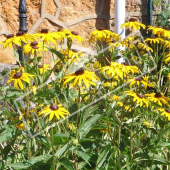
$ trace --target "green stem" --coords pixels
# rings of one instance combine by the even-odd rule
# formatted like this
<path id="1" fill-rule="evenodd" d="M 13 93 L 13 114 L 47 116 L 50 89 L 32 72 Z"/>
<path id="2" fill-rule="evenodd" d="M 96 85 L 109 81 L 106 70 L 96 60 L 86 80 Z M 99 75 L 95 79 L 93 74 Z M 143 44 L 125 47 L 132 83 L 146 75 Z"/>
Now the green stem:
<path id="1" fill-rule="evenodd" d="M 77 125 L 76 136 L 76 141 L 78 141 L 79 125 L 80 121 L 80 105 L 81 101 L 80 94 L 81 96 L 80 88 L 79 86 L 79 95 L 78 108 L 77 120 L 76 121 Z M 75 152 L 75 169 L 78 170 L 78 158 L 77 153 L 78 149 L 76 147 Z"/>
<path id="2" fill-rule="evenodd" d="M 53 162 L 53 170 L 55 170 L 55 160 L 54 149 L 53 136 L 53 127 L 51 127 L 51 140 L 52 148 Z"/>

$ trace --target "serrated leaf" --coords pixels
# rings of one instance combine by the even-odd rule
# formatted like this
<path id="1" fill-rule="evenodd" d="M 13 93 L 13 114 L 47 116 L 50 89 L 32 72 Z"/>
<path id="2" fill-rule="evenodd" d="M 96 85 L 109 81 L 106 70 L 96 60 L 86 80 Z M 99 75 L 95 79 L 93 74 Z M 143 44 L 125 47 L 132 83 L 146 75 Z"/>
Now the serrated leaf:
<path id="1" fill-rule="evenodd" d="M 66 150 L 68 146 L 68 144 L 65 145 L 61 148 L 55 153 L 55 157 L 60 157 Z"/>
<path id="2" fill-rule="evenodd" d="M 89 160 L 91 157 L 91 156 L 87 154 L 80 151 L 77 152 L 77 153 L 79 157 L 81 157 L 84 161 L 90 165 Z"/>
<path id="3" fill-rule="evenodd" d="M 80 139 L 86 135 L 91 129 L 93 126 L 101 116 L 100 114 L 98 114 L 94 115 L 94 116 L 90 118 L 86 121 L 82 123 L 81 124 L 79 128 L 79 135 Z"/>
<path id="4" fill-rule="evenodd" d="M 66 134 L 58 133 L 57 133 L 53 135 L 53 139 L 54 145 L 62 144 L 66 144 L 68 142 L 69 138 Z"/>
<path id="5" fill-rule="evenodd" d="M 6 167 L 10 167 L 20 169 L 26 169 L 31 168 L 42 165 L 52 162 L 52 160 L 50 160 L 52 157 L 52 155 L 46 154 L 44 155 L 35 157 L 29 160 L 24 162 L 20 162 L 11 164 L 6 164 Z"/>
<path id="6" fill-rule="evenodd" d="M 61 158 L 59 161 L 61 165 L 62 165 L 68 170 L 74 170 L 73 164 L 70 162 L 68 158 Z"/>

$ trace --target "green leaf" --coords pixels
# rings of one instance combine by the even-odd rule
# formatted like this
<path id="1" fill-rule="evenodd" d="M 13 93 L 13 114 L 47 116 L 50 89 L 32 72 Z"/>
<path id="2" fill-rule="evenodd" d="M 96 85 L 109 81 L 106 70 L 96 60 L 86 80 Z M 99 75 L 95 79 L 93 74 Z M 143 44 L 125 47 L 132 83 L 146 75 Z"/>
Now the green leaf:
<path id="1" fill-rule="evenodd" d="M 110 145 L 107 145 L 102 151 L 101 149 L 101 153 L 100 151 L 97 161 L 97 165 L 99 165 L 96 167 L 101 168 L 103 164 L 106 160 L 108 154 L 111 148 Z"/>
<path id="2" fill-rule="evenodd" d="M 66 150 L 68 146 L 68 144 L 65 145 L 61 148 L 55 153 L 55 157 L 60 157 Z"/>
<path id="3" fill-rule="evenodd" d="M 62 144 L 66 144 L 68 142 L 69 138 L 66 134 L 58 133 L 57 133 L 53 135 L 54 143 L 54 145 Z"/>
<path id="4" fill-rule="evenodd" d="M 158 143 L 158 147 L 159 146 L 163 147 L 170 146 L 170 143 L 168 142 L 162 142 Z"/>
<path id="5" fill-rule="evenodd" d="M 83 117 L 83 121 L 85 121 L 89 116 L 98 111 L 101 104 L 102 103 L 98 103 L 96 104 L 91 106 L 84 109 L 83 114 L 82 112 Z"/>
<path id="6" fill-rule="evenodd" d="M 49 48 L 49 51 L 57 55 L 58 58 L 64 62 L 64 58 L 63 54 L 56 50 L 47 46 L 45 46 L 48 50 Z"/>
<path id="7" fill-rule="evenodd" d="M 73 164 L 70 162 L 68 158 L 61 158 L 59 161 L 61 165 L 62 165 L 68 170 L 74 170 Z"/>
<path id="8" fill-rule="evenodd" d="M 79 157 L 81 157 L 84 161 L 90 165 L 89 160 L 91 157 L 91 156 L 87 154 L 80 151 L 77 152 L 77 153 Z"/>
<path id="9" fill-rule="evenodd" d="M 94 116 L 90 118 L 86 121 L 81 124 L 79 128 L 79 135 L 80 139 L 86 135 L 91 129 L 93 126 L 97 121 L 100 117 L 102 115 L 99 114 L 98 114 L 94 115 Z"/>
<path id="10" fill-rule="evenodd" d="M 135 154 L 134 157 L 135 161 L 149 162 L 150 163 L 151 163 L 153 158 L 153 164 L 167 164 L 165 165 L 169 164 L 168 160 L 167 162 L 166 159 L 162 158 L 160 155 L 156 154 L 154 155 L 154 159 L 153 157 L 153 153 L 144 153 L 140 154 Z"/>
<path id="11" fill-rule="evenodd" d="M 7 167 L 10 167 L 20 169 L 26 169 L 36 167 L 42 165 L 47 164 L 52 162 L 52 155 L 46 154 L 44 155 L 35 157 L 29 160 L 24 162 L 20 162 L 11 164 L 6 164 Z"/>
<path id="12" fill-rule="evenodd" d="M 16 132 L 16 128 L 13 126 L 7 126 L 9 125 L 5 126 L 6 128 L 0 135 L 0 143 L 7 141 L 11 139 L 15 136 Z"/>

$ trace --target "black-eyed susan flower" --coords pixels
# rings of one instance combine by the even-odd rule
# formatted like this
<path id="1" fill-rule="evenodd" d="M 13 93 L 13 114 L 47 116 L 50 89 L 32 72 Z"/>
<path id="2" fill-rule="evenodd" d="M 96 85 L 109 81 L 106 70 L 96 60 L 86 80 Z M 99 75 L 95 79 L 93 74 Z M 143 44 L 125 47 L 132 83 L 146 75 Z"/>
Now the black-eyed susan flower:
<path id="1" fill-rule="evenodd" d="M 130 82 L 129 86 L 131 87 L 132 85 L 137 84 L 139 87 L 140 83 L 141 85 L 142 83 L 145 88 L 146 91 L 147 87 L 154 87 L 154 83 L 150 83 L 149 79 L 148 81 L 149 76 L 145 76 L 147 75 L 140 77 L 136 78 L 132 78 L 127 81 L 128 82 Z"/>
<path id="2" fill-rule="evenodd" d="M 122 46 L 122 44 L 114 40 L 113 40 L 109 42 L 108 43 L 109 47 L 109 51 L 111 51 L 112 52 L 113 50 L 114 52 L 117 47 Z"/>
<path id="3" fill-rule="evenodd" d="M 144 41 L 147 43 L 150 42 L 148 43 L 153 44 L 158 43 L 158 44 L 163 42 L 165 41 L 161 38 L 151 37 L 153 38 L 148 38 Z"/>
<path id="4" fill-rule="evenodd" d="M 120 41 L 121 46 L 126 46 L 124 47 L 132 49 L 136 48 L 134 44 L 133 46 L 134 38 L 135 37 L 130 37 L 132 36 L 129 37 L 125 39 L 121 42 Z"/>
<path id="5" fill-rule="evenodd" d="M 6 47 L 11 48 L 14 44 L 15 46 L 14 41 L 15 36 L 13 34 L 9 34 L 8 36 L 7 34 L 7 39 L 5 40 L 0 42 L 0 43 L 4 49 L 8 48 Z"/>
<path id="6" fill-rule="evenodd" d="M 43 52 L 49 50 L 41 45 L 43 44 L 36 42 L 38 41 L 34 41 L 30 43 L 29 43 L 24 46 L 24 52 L 27 56 L 27 58 L 30 54 L 33 55 L 36 53 L 34 52 L 38 53 Z"/>
<path id="7" fill-rule="evenodd" d="M 99 82 L 101 80 L 96 76 L 94 72 L 92 72 L 82 69 L 84 68 L 80 68 L 78 69 L 73 73 L 71 73 L 67 75 L 61 80 L 65 81 L 63 82 L 63 86 L 67 83 L 73 80 L 75 81 L 72 84 L 73 87 L 76 87 L 78 84 L 80 88 L 81 87 L 83 82 L 87 89 L 88 87 L 89 89 L 90 84 L 94 85 L 95 87 L 98 79 Z"/>
<path id="8" fill-rule="evenodd" d="M 24 88 L 23 81 L 28 82 L 26 83 L 30 84 L 30 78 L 33 78 L 34 76 L 34 75 L 27 73 L 18 72 L 17 70 L 12 70 L 10 73 L 10 77 L 8 79 L 7 84 L 9 84 L 13 82 L 14 84 L 14 86 L 17 90 L 19 86 L 22 91 Z"/>
<path id="9" fill-rule="evenodd" d="M 73 41 L 76 39 L 80 44 L 84 39 L 80 36 L 79 36 L 78 32 L 74 31 L 70 31 L 72 32 L 68 35 L 68 39 L 69 38 Z"/>
<path id="10" fill-rule="evenodd" d="M 138 103 L 140 107 L 145 106 L 147 106 L 148 108 L 149 102 L 142 94 L 136 93 L 132 90 L 130 91 L 125 91 L 126 94 L 127 92 L 127 96 L 129 96 L 133 97 L 133 101 L 137 103 L 137 105 Z"/>
<path id="11" fill-rule="evenodd" d="M 94 68 L 96 69 L 100 69 L 101 67 L 101 63 L 98 63 L 100 62 L 96 60 L 93 65 Z"/>
<path id="12" fill-rule="evenodd" d="M 129 20 L 130 21 L 121 25 L 121 28 L 125 27 L 127 30 L 127 28 L 131 28 L 137 30 L 138 30 L 142 27 L 144 29 L 147 27 L 145 25 L 138 22 L 137 23 L 137 19 L 136 18 L 132 18 Z"/>
<path id="13" fill-rule="evenodd" d="M 161 116 L 164 116 L 164 114 L 166 118 L 167 117 L 170 122 L 170 110 L 161 108 L 156 109 L 160 112 L 161 112 Z"/>
<path id="14" fill-rule="evenodd" d="M 129 73 L 134 74 L 139 72 L 139 70 L 137 66 L 132 66 L 125 62 L 122 62 L 121 65 L 121 71 L 124 73 L 129 74 L 131 74 Z"/>
<path id="15" fill-rule="evenodd" d="M 56 39 L 55 41 L 54 34 L 52 33 L 50 33 L 49 34 L 48 29 L 43 29 L 42 28 L 41 33 L 38 33 L 34 34 L 35 39 L 36 38 L 40 38 L 43 43 L 48 45 L 50 41 L 51 42 L 53 42 L 51 43 L 56 44 Z"/>
<path id="16" fill-rule="evenodd" d="M 168 101 L 170 101 L 170 100 L 167 96 L 166 98 L 163 93 L 157 92 L 158 93 L 145 94 L 145 95 L 149 100 L 150 101 L 151 101 L 158 104 L 158 105 L 162 106 L 162 104 L 164 104 L 168 105 Z"/>
<path id="17" fill-rule="evenodd" d="M 38 67 L 41 75 L 42 73 L 43 75 L 43 71 L 44 73 L 47 72 L 49 69 L 50 71 L 50 65 L 46 64 L 42 65 L 43 64 L 38 64 Z"/>
<path id="18" fill-rule="evenodd" d="M 36 94 L 37 86 L 36 88 L 35 83 L 33 83 L 33 85 L 29 87 L 29 90 L 33 92 L 33 94 Z"/>
<path id="19" fill-rule="evenodd" d="M 170 53 L 168 53 L 165 57 L 165 63 L 167 64 L 170 60 Z"/>
<path id="20" fill-rule="evenodd" d="M 147 45 L 142 43 L 138 43 L 137 45 L 139 49 L 153 52 L 153 49 Z"/>
<path id="21" fill-rule="evenodd" d="M 64 108 L 61 104 L 51 104 L 53 105 L 49 105 L 44 108 L 39 112 L 39 116 L 40 116 L 44 114 L 45 116 L 49 115 L 50 117 L 49 116 L 49 121 L 51 121 L 54 117 L 55 116 L 59 121 L 61 118 L 65 119 L 65 115 L 70 115 L 69 111 Z"/>
<path id="22" fill-rule="evenodd" d="M 24 123 L 19 123 L 21 124 L 16 125 L 16 128 L 20 130 L 25 130 L 25 128 Z"/>
<path id="23" fill-rule="evenodd" d="M 124 107 L 125 110 L 129 112 L 133 111 L 132 110 L 130 106 L 129 105 L 125 105 L 121 102 L 117 102 L 117 105 L 121 107 Z"/>
<path id="24" fill-rule="evenodd" d="M 120 67 L 120 64 L 115 62 L 111 62 L 109 66 L 107 66 L 101 67 L 100 71 L 101 69 L 101 73 L 110 78 L 114 78 L 113 77 L 118 75 L 121 76 L 122 76 L 123 72 L 122 74 Z"/>
<path id="25" fill-rule="evenodd" d="M 61 38 L 57 39 L 59 38 L 56 39 L 55 35 L 54 35 L 54 39 L 59 40 L 63 40 L 65 38 L 72 33 L 71 32 L 70 30 L 63 29 L 61 28 L 57 30 L 59 31 L 54 34 L 58 34 L 57 35 L 58 38 L 58 36 Z"/>
<path id="26" fill-rule="evenodd" d="M 103 28 L 99 28 L 99 29 L 94 31 L 89 35 L 91 35 L 91 39 L 90 37 L 89 42 L 96 42 L 97 40 L 101 41 L 105 41 L 108 40 L 106 41 L 111 41 L 111 37 L 115 36 L 117 34 L 115 34 L 109 30 L 107 30 Z M 109 40 L 108 39 L 109 37 Z"/>
<path id="27" fill-rule="evenodd" d="M 111 88 L 115 88 L 117 86 L 117 82 L 110 82 L 108 81 L 103 83 L 103 87 Z"/>
<path id="28" fill-rule="evenodd" d="M 150 32 L 151 30 L 154 35 L 158 35 L 158 37 L 162 37 L 167 38 L 170 36 L 170 32 L 166 29 L 165 28 L 157 27 L 156 28 L 152 26 L 148 26 L 148 29 Z"/>

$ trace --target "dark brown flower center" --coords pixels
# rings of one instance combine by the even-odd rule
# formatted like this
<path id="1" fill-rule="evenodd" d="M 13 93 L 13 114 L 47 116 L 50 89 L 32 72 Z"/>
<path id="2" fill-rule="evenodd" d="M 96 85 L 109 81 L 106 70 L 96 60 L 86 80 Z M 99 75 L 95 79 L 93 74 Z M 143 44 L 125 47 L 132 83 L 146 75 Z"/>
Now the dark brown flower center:
<path id="1" fill-rule="evenodd" d="M 17 36 L 21 36 L 25 34 L 25 32 L 24 31 L 20 31 L 15 35 Z"/>
<path id="2" fill-rule="evenodd" d="M 13 77 L 14 78 L 19 78 L 23 75 L 22 74 L 21 72 L 17 72 Z"/>
<path id="3" fill-rule="evenodd" d="M 31 46 L 35 46 L 39 44 L 38 43 L 37 41 L 33 41 L 31 44 Z"/>
<path id="4" fill-rule="evenodd" d="M 135 81 L 141 81 L 142 79 L 140 76 L 139 78 L 135 78 Z"/>
<path id="5" fill-rule="evenodd" d="M 79 68 L 79 69 L 75 71 L 76 76 L 84 74 L 84 69 L 83 68 Z"/>
<path id="6" fill-rule="evenodd" d="M 129 66 L 130 65 L 126 62 L 122 62 L 121 64 L 125 66 Z"/>
<path id="7" fill-rule="evenodd" d="M 165 109 L 166 112 L 169 113 L 170 113 L 170 110 Z"/>
<path id="8" fill-rule="evenodd" d="M 14 37 L 14 34 L 9 34 L 8 36 L 7 34 L 7 39 Z"/>
<path id="9" fill-rule="evenodd" d="M 135 18 L 131 18 L 130 17 L 129 22 L 136 22 L 138 20 Z"/>
<path id="10" fill-rule="evenodd" d="M 41 64 L 38 65 L 39 68 L 43 68 L 43 65 Z"/>
<path id="11" fill-rule="evenodd" d="M 43 29 L 42 28 L 41 33 L 48 33 L 48 29 Z"/>
<path id="12" fill-rule="evenodd" d="M 62 31 L 63 29 L 64 28 L 59 28 L 58 31 Z"/>
<path id="13" fill-rule="evenodd" d="M 78 35 L 78 32 L 74 31 L 72 31 L 70 32 L 74 35 Z"/>
<path id="14" fill-rule="evenodd" d="M 33 49 L 38 49 L 40 47 L 35 46 L 32 46 Z"/>
<path id="15" fill-rule="evenodd" d="M 99 30 L 100 31 L 104 30 L 104 27 L 99 27 L 98 31 Z"/>
<path id="16" fill-rule="evenodd" d="M 116 40 L 112 40 L 111 43 L 116 43 Z"/>
<path id="17" fill-rule="evenodd" d="M 76 49 L 72 49 L 73 52 L 77 53 L 79 51 Z"/>
<path id="18" fill-rule="evenodd" d="M 160 92 L 159 92 L 157 92 L 154 97 L 157 98 L 163 97 L 162 96 Z"/>
<path id="19" fill-rule="evenodd" d="M 142 99 L 143 97 L 143 95 L 138 93 L 137 96 Z"/>
<path id="20" fill-rule="evenodd" d="M 57 105 L 53 104 L 50 106 L 50 109 L 56 111 L 54 110 L 58 110 L 59 107 Z"/>

